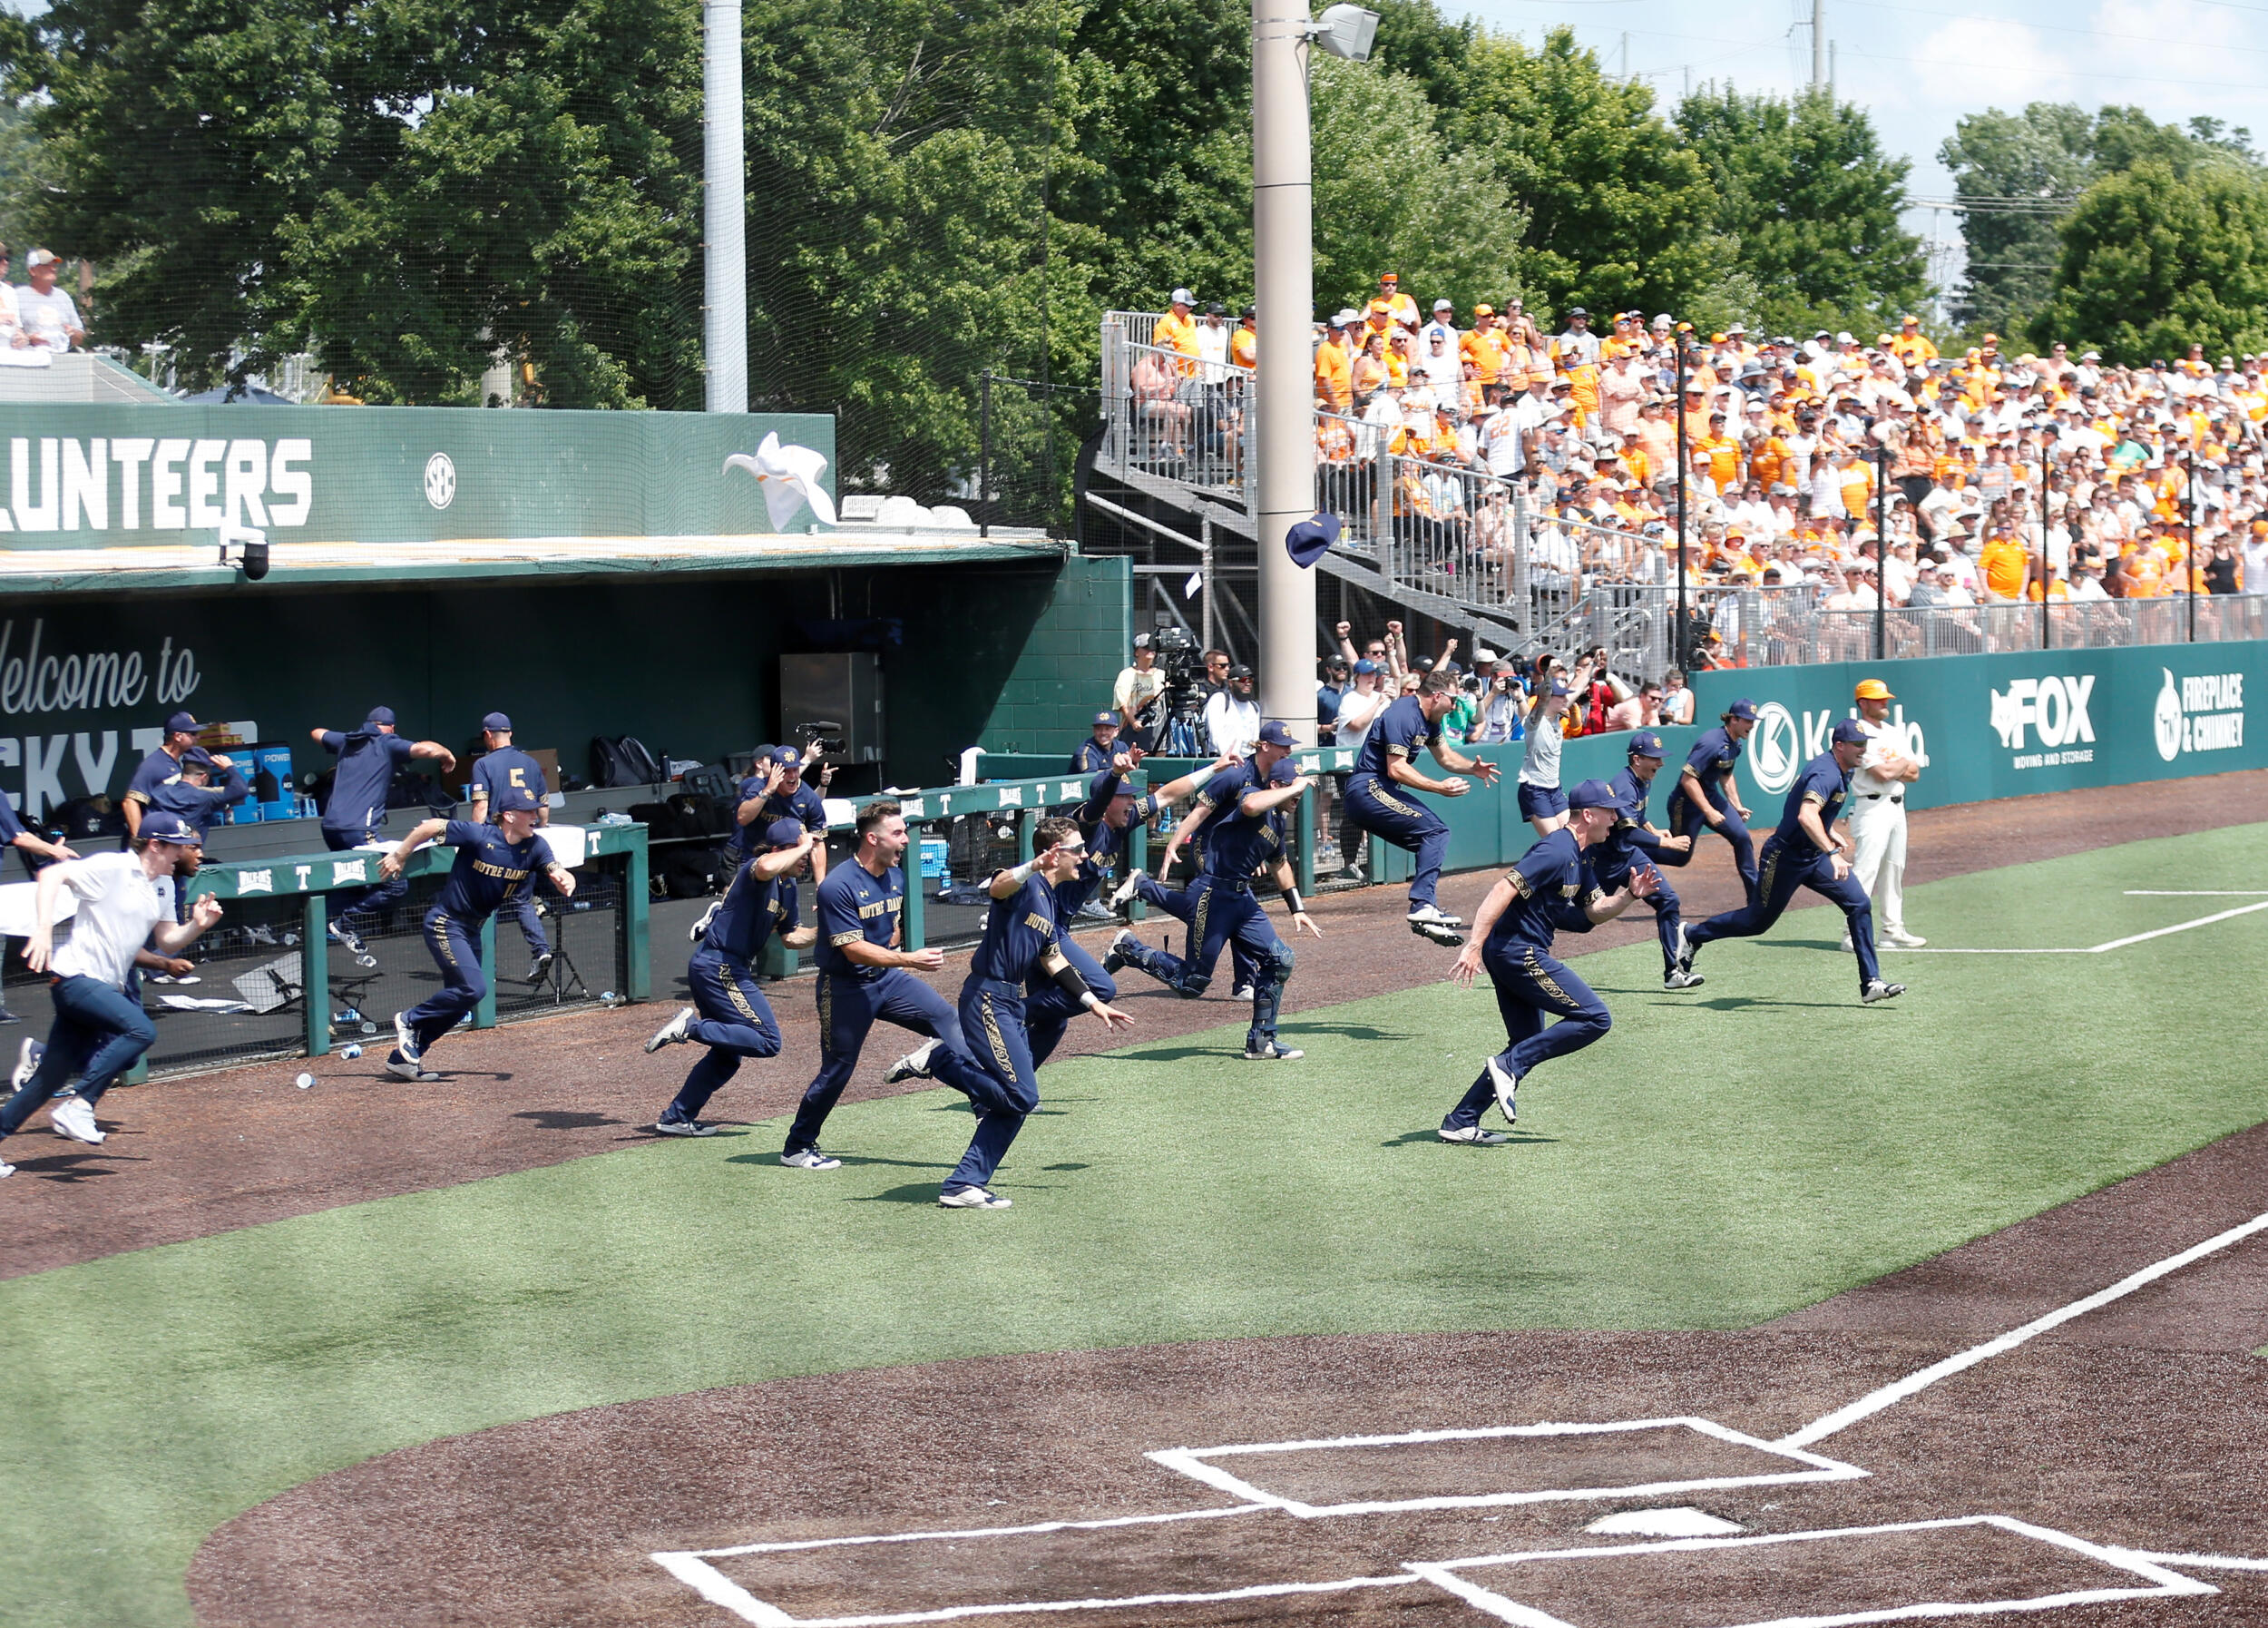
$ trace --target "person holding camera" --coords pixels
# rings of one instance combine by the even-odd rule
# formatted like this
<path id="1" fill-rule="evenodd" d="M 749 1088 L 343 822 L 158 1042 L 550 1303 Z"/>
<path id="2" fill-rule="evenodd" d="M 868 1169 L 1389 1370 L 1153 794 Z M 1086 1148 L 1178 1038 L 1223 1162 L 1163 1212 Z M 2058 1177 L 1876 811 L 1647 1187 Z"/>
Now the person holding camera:
<path id="1" fill-rule="evenodd" d="M 1121 722 L 1121 743 L 1125 748 L 1149 753 L 1157 751 L 1165 728 L 1167 711 L 1167 678 L 1158 666 L 1152 634 L 1139 633 L 1133 638 L 1130 664 L 1119 672 L 1114 686 L 1114 703 Z"/>

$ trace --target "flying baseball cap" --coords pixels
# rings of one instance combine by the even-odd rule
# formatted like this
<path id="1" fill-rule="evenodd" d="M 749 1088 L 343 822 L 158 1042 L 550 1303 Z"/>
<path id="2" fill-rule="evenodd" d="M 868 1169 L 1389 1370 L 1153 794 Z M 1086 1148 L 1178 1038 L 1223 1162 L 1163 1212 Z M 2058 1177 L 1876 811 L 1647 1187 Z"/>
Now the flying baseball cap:
<path id="1" fill-rule="evenodd" d="M 1639 731 L 1634 734 L 1628 750 L 1628 755 L 1660 759 L 1665 755 L 1662 741 L 1657 734 L 1649 731 Z"/>
<path id="2" fill-rule="evenodd" d="M 1620 810 L 1624 806 L 1608 782 L 1601 779 L 1592 778 L 1580 782 L 1566 795 L 1570 810 L 1599 808 Z"/>
<path id="3" fill-rule="evenodd" d="M 1858 700 L 1895 700 L 1893 693 L 1883 681 L 1877 679 L 1868 679 L 1860 682 L 1855 688 L 1854 698 Z"/>
<path id="4" fill-rule="evenodd" d="M 806 829 L 799 820 L 790 818 L 783 818 L 771 821 L 765 829 L 764 836 L 767 846 L 774 849 L 793 848 L 801 841 Z"/>
<path id="5" fill-rule="evenodd" d="M 1864 743 L 1870 738 L 1856 720 L 1847 718 L 1837 721 L 1831 737 L 1834 744 Z"/>
<path id="6" fill-rule="evenodd" d="M 513 731 L 513 725 L 508 716 L 499 711 L 486 714 L 482 721 L 482 727 L 484 731 L 508 733 Z"/>
<path id="7" fill-rule="evenodd" d="M 195 828 L 176 813 L 154 809 L 143 817 L 140 823 L 138 834 L 143 839 L 176 846 L 202 848 L 201 838 Z"/>
<path id="8" fill-rule="evenodd" d="M 498 789 L 494 806 L 500 811 L 533 811 L 540 806 L 535 794 L 525 787 L 505 786 Z"/>
<path id="9" fill-rule="evenodd" d="M 390 707 L 380 705 L 371 709 L 366 719 L 366 723 L 391 727 L 395 726 L 396 722 L 396 714 Z"/>
<path id="10" fill-rule="evenodd" d="M 1288 527 L 1286 537 L 1286 550 L 1294 564 L 1303 568 L 1311 567 L 1326 554 L 1338 538 L 1342 528 L 1340 518 L 1334 514 L 1319 512 L 1311 518 Z"/>
<path id="11" fill-rule="evenodd" d="M 1107 725 L 1117 727 L 1120 721 L 1115 712 L 1105 711 L 1097 712 L 1092 721 L 1093 727 L 1099 728 Z"/>
<path id="12" fill-rule="evenodd" d="M 1263 724 L 1256 738 L 1258 744 L 1294 748 L 1298 744 L 1286 726 L 1280 721 L 1271 720 Z"/>
<path id="13" fill-rule="evenodd" d="M 1758 716 L 1755 702 L 1745 698 L 1739 698 L 1731 702 L 1723 715 L 1724 719 L 1755 721 Z"/>
<path id="14" fill-rule="evenodd" d="M 168 733 L 197 733 L 205 727 L 198 721 L 189 711 L 180 711 L 170 716 L 166 721 L 165 728 Z"/>

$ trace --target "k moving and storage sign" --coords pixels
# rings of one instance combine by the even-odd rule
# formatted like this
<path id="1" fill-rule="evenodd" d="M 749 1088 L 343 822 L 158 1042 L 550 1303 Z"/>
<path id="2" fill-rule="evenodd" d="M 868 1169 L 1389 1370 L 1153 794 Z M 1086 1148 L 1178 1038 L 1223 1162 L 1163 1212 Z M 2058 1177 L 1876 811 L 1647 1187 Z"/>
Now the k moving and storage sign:
<path id="1" fill-rule="evenodd" d="M 725 472 L 725 457 L 755 451 L 767 430 L 833 459 L 833 421 L 829 417 L 414 408 L 116 405 L 0 407 L 1 473 L 0 548 L 50 549 L 209 544 L 233 528 L 260 528 L 275 542 L 404 542 L 755 534 L 773 532 L 758 482 Z"/>
<path id="2" fill-rule="evenodd" d="M 1856 714 L 1853 690 L 1865 677 L 1883 678 L 1895 695 L 1889 721 L 1903 750 L 1925 767 L 1908 796 L 1911 806 L 1925 807 L 2268 767 L 2261 730 L 2249 721 L 2249 700 L 2268 697 L 2268 643 L 2249 642 L 2044 652 L 1714 672 L 1695 676 L 1699 723 L 1709 724 L 1737 696 L 1755 701 L 1759 715 L 1738 770 L 1745 798 L 1760 811 L 1776 807 L 1804 763 L 1825 750 L 1835 721 Z"/>

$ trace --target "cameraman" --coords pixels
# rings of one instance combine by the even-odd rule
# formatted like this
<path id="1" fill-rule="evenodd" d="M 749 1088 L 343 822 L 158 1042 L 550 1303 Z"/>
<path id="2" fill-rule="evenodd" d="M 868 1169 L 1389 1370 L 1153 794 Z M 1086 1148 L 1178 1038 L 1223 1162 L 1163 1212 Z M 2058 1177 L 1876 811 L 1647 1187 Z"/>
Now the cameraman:
<path id="1" fill-rule="evenodd" d="M 1131 665 L 1120 671 L 1114 688 L 1114 702 L 1121 721 L 1123 744 L 1148 753 L 1157 751 L 1167 717 L 1166 675 L 1158 669 L 1152 634 L 1141 633 L 1134 635 Z"/>
<path id="2" fill-rule="evenodd" d="M 1508 743 L 1524 738 L 1522 718 L 1525 708 L 1525 691 L 1520 687 L 1510 662 L 1499 662 L 1483 694 L 1478 727 L 1472 740 L 1480 743 Z"/>

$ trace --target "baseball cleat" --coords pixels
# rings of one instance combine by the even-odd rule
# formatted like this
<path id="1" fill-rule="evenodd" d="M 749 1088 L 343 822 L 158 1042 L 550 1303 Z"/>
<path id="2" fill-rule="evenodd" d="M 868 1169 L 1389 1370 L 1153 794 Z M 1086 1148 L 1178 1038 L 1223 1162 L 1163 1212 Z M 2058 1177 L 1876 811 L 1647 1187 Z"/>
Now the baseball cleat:
<path id="1" fill-rule="evenodd" d="M 21 1091 L 26 1086 L 36 1071 L 44 1050 L 44 1044 L 35 1038 L 26 1037 L 20 1044 L 18 1060 L 12 1075 L 11 1084 L 15 1090 Z"/>
<path id="2" fill-rule="evenodd" d="M 1422 919 L 1413 916 L 1408 921 L 1413 932 L 1435 943 L 1449 947 L 1459 947 L 1464 943 L 1463 935 L 1452 927 L 1439 922 Z"/>
<path id="3" fill-rule="evenodd" d="M 365 942 L 357 932 L 340 923 L 335 922 L 328 925 L 327 935 L 331 941 L 342 946 L 358 959 L 367 954 Z"/>
<path id="4" fill-rule="evenodd" d="M 1131 929 L 1121 929 L 1112 939 L 1100 964 L 1106 972 L 1113 975 L 1133 962 L 1134 957 L 1131 952 L 1139 948 L 1139 941 Z"/>
<path id="5" fill-rule="evenodd" d="M 1675 955 L 1677 968 L 1680 972 L 1690 974 L 1696 947 L 1690 943 L 1688 924 L 1681 921 L 1677 930 Z"/>
<path id="6" fill-rule="evenodd" d="M 525 983 L 532 986 L 542 984 L 549 974 L 555 958 L 554 952 L 545 951 L 535 956 L 525 977 Z"/>
<path id="7" fill-rule="evenodd" d="M 781 1164 L 786 1167 L 815 1172 L 831 1171 L 840 1167 L 841 1160 L 825 1154 L 816 1147 L 783 1152 L 780 1158 Z"/>
<path id="8" fill-rule="evenodd" d="M 668 1044 L 686 1043 L 689 1038 L 689 1026 L 698 1015 L 696 1007 L 688 1006 L 681 1009 L 655 1033 L 643 1045 L 649 1054 Z"/>
<path id="9" fill-rule="evenodd" d="M 1484 1068 L 1493 1090 L 1497 1104 L 1508 1124 L 1517 1123 L 1517 1112 L 1515 1096 L 1517 1081 L 1492 1055 L 1486 1062 Z"/>
<path id="10" fill-rule="evenodd" d="M 911 1053 L 900 1057 L 886 1069 L 884 1078 L 885 1084 L 895 1084 L 911 1079 L 930 1077 L 929 1065 L 930 1060 L 940 1042 L 933 1038 Z"/>
<path id="11" fill-rule="evenodd" d="M 1122 909 L 1133 899 L 1146 873 L 1142 868 L 1137 867 L 1131 868 L 1121 882 L 1110 896 L 1109 904 L 1112 909 Z"/>
<path id="12" fill-rule="evenodd" d="M 73 1095 L 54 1101 L 50 1108 L 51 1127 L 57 1135 L 85 1143 L 100 1145 L 107 1135 L 97 1127 L 92 1107 L 83 1098 Z"/>
<path id="13" fill-rule="evenodd" d="M 1251 985 L 1242 985 L 1236 987 L 1232 994 L 1232 999 L 1240 1002 L 1248 1002 L 1256 998 L 1256 990 Z"/>
<path id="14" fill-rule="evenodd" d="M 698 945 L 702 942 L 707 929 L 720 908 L 723 901 L 721 897 L 711 902 L 703 914 L 690 927 L 688 935 L 689 942 Z"/>
<path id="15" fill-rule="evenodd" d="M 1466 925 L 1462 918 L 1440 909 L 1437 905 L 1428 904 L 1414 907 L 1409 912 L 1407 919 L 1413 922 L 1422 922 L 1461 928 Z"/>
<path id="16" fill-rule="evenodd" d="M 385 1066 L 386 1072 L 399 1078 L 415 1083 L 436 1083 L 444 1077 L 438 1073 L 424 1069 L 420 1062 L 404 1057 L 397 1052 L 388 1057 Z"/>
<path id="17" fill-rule="evenodd" d="M 4 1179 L 15 1173 L 15 1167 L 4 1162 L 0 1162 L 0 1179 Z"/>
<path id="18" fill-rule="evenodd" d="M 1437 1134 L 1441 1142 L 1471 1145 L 1501 1145 L 1508 1143 L 1510 1139 L 1502 1133 L 1483 1129 L 1477 1124 L 1468 1127 L 1453 1128 L 1445 1124 L 1438 1128 Z"/>
<path id="19" fill-rule="evenodd" d="M 1838 947 L 1841 952 L 1851 953 L 1854 951 L 1854 943 L 1851 935 L 1847 931 L 1841 938 Z"/>
<path id="20" fill-rule="evenodd" d="M 1871 1005 L 1903 995 L 1906 986 L 1901 984 L 1889 983 L 1878 978 L 1868 983 L 1862 994 L 1862 1004 Z"/>
<path id="21" fill-rule="evenodd" d="M 1884 941 L 1891 946 L 1902 948 L 1917 948 L 1925 946 L 1928 942 L 1925 937 L 1909 933 L 1901 928 L 1891 929 L 1884 937 Z"/>
<path id="22" fill-rule="evenodd" d="M 1674 969 L 1665 975 L 1664 983 L 1665 989 L 1674 991 L 1700 986 L 1706 982 L 1704 975 L 1679 969 Z"/>
<path id="23" fill-rule="evenodd" d="M 940 1207 L 960 1209 L 1002 1209 L 1012 1206 L 1012 1201 L 1005 1196 L 996 1194 L 981 1186 L 967 1186 L 942 1192 L 937 1201 Z"/>
<path id="24" fill-rule="evenodd" d="M 401 1058 L 413 1064 L 419 1063 L 422 1057 L 422 1049 L 413 1027 L 407 1020 L 406 1013 L 396 1013 L 393 1021 L 396 1040 L 396 1053 Z"/>
<path id="25" fill-rule="evenodd" d="M 1277 1041 L 1270 1040 L 1256 1048 L 1248 1043 L 1243 1055 L 1245 1060 L 1260 1061 L 1285 1061 L 1298 1060 L 1304 1056 L 1304 1050 L 1284 1046 Z"/>
<path id="26" fill-rule="evenodd" d="M 677 1137 L 703 1137 L 714 1135 L 719 1132 L 716 1125 L 696 1120 L 683 1120 L 664 1118 L 656 1122 L 652 1128 L 656 1134 Z"/>

